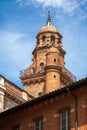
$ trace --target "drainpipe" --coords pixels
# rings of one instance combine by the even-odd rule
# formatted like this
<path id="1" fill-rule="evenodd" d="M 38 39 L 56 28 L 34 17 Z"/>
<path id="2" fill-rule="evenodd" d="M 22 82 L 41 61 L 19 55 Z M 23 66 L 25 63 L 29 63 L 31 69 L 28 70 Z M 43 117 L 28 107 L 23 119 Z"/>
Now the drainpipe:
<path id="1" fill-rule="evenodd" d="M 74 93 L 70 92 L 70 93 L 72 96 L 74 100 L 75 106 L 75 130 L 78 130 L 78 99 L 76 95 Z M 67 88 L 67 91 L 69 91 L 69 88 Z"/>

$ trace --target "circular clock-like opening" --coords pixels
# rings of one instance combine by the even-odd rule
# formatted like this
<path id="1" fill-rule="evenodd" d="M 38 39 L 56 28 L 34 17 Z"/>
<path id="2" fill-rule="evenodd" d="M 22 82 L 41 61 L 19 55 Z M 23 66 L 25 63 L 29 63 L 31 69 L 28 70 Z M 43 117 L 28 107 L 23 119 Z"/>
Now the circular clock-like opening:
<path id="1" fill-rule="evenodd" d="M 58 60 L 54 59 L 54 63 L 55 62 Z"/>
<path id="2" fill-rule="evenodd" d="M 56 76 L 56 75 L 54 75 L 53 77 L 55 80 Z"/>

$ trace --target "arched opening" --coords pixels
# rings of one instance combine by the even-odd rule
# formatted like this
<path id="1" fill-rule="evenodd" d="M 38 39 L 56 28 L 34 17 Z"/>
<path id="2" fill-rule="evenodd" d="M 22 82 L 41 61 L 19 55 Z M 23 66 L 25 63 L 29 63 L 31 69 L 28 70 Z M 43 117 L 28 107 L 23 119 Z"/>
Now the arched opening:
<path id="1" fill-rule="evenodd" d="M 42 40 L 45 45 L 46 43 L 46 36 L 43 36 Z"/>
<path id="2" fill-rule="evenodd" d="M 31 74 L 34 74 L 35 70 L 34 68 L 31 68 L 30 72 L 31 70 Z"/>
<path id="3" fill-rule="evenodd" d="M 40 93 L 39 91 L 38 96 L 41 97 L 42 95 L 41 91 Z"/>
<path id="4" fill-rule="evenodd" d="M 40 71 L 44 71 L 44 63 L 40 63 Z"/>
<path id="5" fill-rule="evenodd" d="M 52 36 L 51 35 L 51 39 L 50 39 L 52 44 L 54 44 L 55 40 L 56 39 Z"/>

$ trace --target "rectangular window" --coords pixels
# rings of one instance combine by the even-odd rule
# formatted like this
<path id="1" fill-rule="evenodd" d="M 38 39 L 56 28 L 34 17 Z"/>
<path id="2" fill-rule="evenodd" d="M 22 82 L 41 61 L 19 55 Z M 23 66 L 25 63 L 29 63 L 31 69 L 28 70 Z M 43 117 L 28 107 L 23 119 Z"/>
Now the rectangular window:
<path id="1" fill-rule="evenodd" d="M 70 130 L 70 110 L 68 109 L 63 111 L 60 113 L 60 130 Z"/>
<path id="2" fill-rule="evenodd" d="M 42 118 L 40 118 L 35 120 L 34 121 L 34 130 L 42 130 L 43 126 L 43 122 Z"/>

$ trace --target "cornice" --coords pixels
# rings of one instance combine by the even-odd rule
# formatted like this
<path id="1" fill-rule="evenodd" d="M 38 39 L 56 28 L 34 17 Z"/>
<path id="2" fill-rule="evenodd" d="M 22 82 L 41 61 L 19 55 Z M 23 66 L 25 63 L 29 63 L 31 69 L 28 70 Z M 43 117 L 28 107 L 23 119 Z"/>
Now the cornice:
<path id="1" fill-rule="evenodd" d="M 49 65 L 45 67 L 45 70 L 48 71 L 52 69 L 56 69 L 57 71 L 61 71 L 62 68 L 59 66 L 53 65 Z"/>
<path id="2" fill-rule="evenodd" d="M 14 102 L 21 103 L 25 102 L 25 100 L 20 96 L 13 92 L 7 88 L 5 92 L 5 96 L 6 96 L 13 100 Z"/>
<path id="3" fill-rule="evenodd" d="M 31 75 L 27 75 L 19 78 L 21 79 L 23 84 L 26 84 L 38 82 L 45 81 L 45 70 L 44 72 L 40 72 L 36 74 Z"/>
<path id="4" fill-rule="evenodd" d="M 61 39 L 63 37 L 59 32 L 51 31 L 45 31 L 43 32 L 39 32 L 36 37 L 36 38 L 40 37 L 38 36 L 46 33 L 51 33 L 59 35 Z"/>

